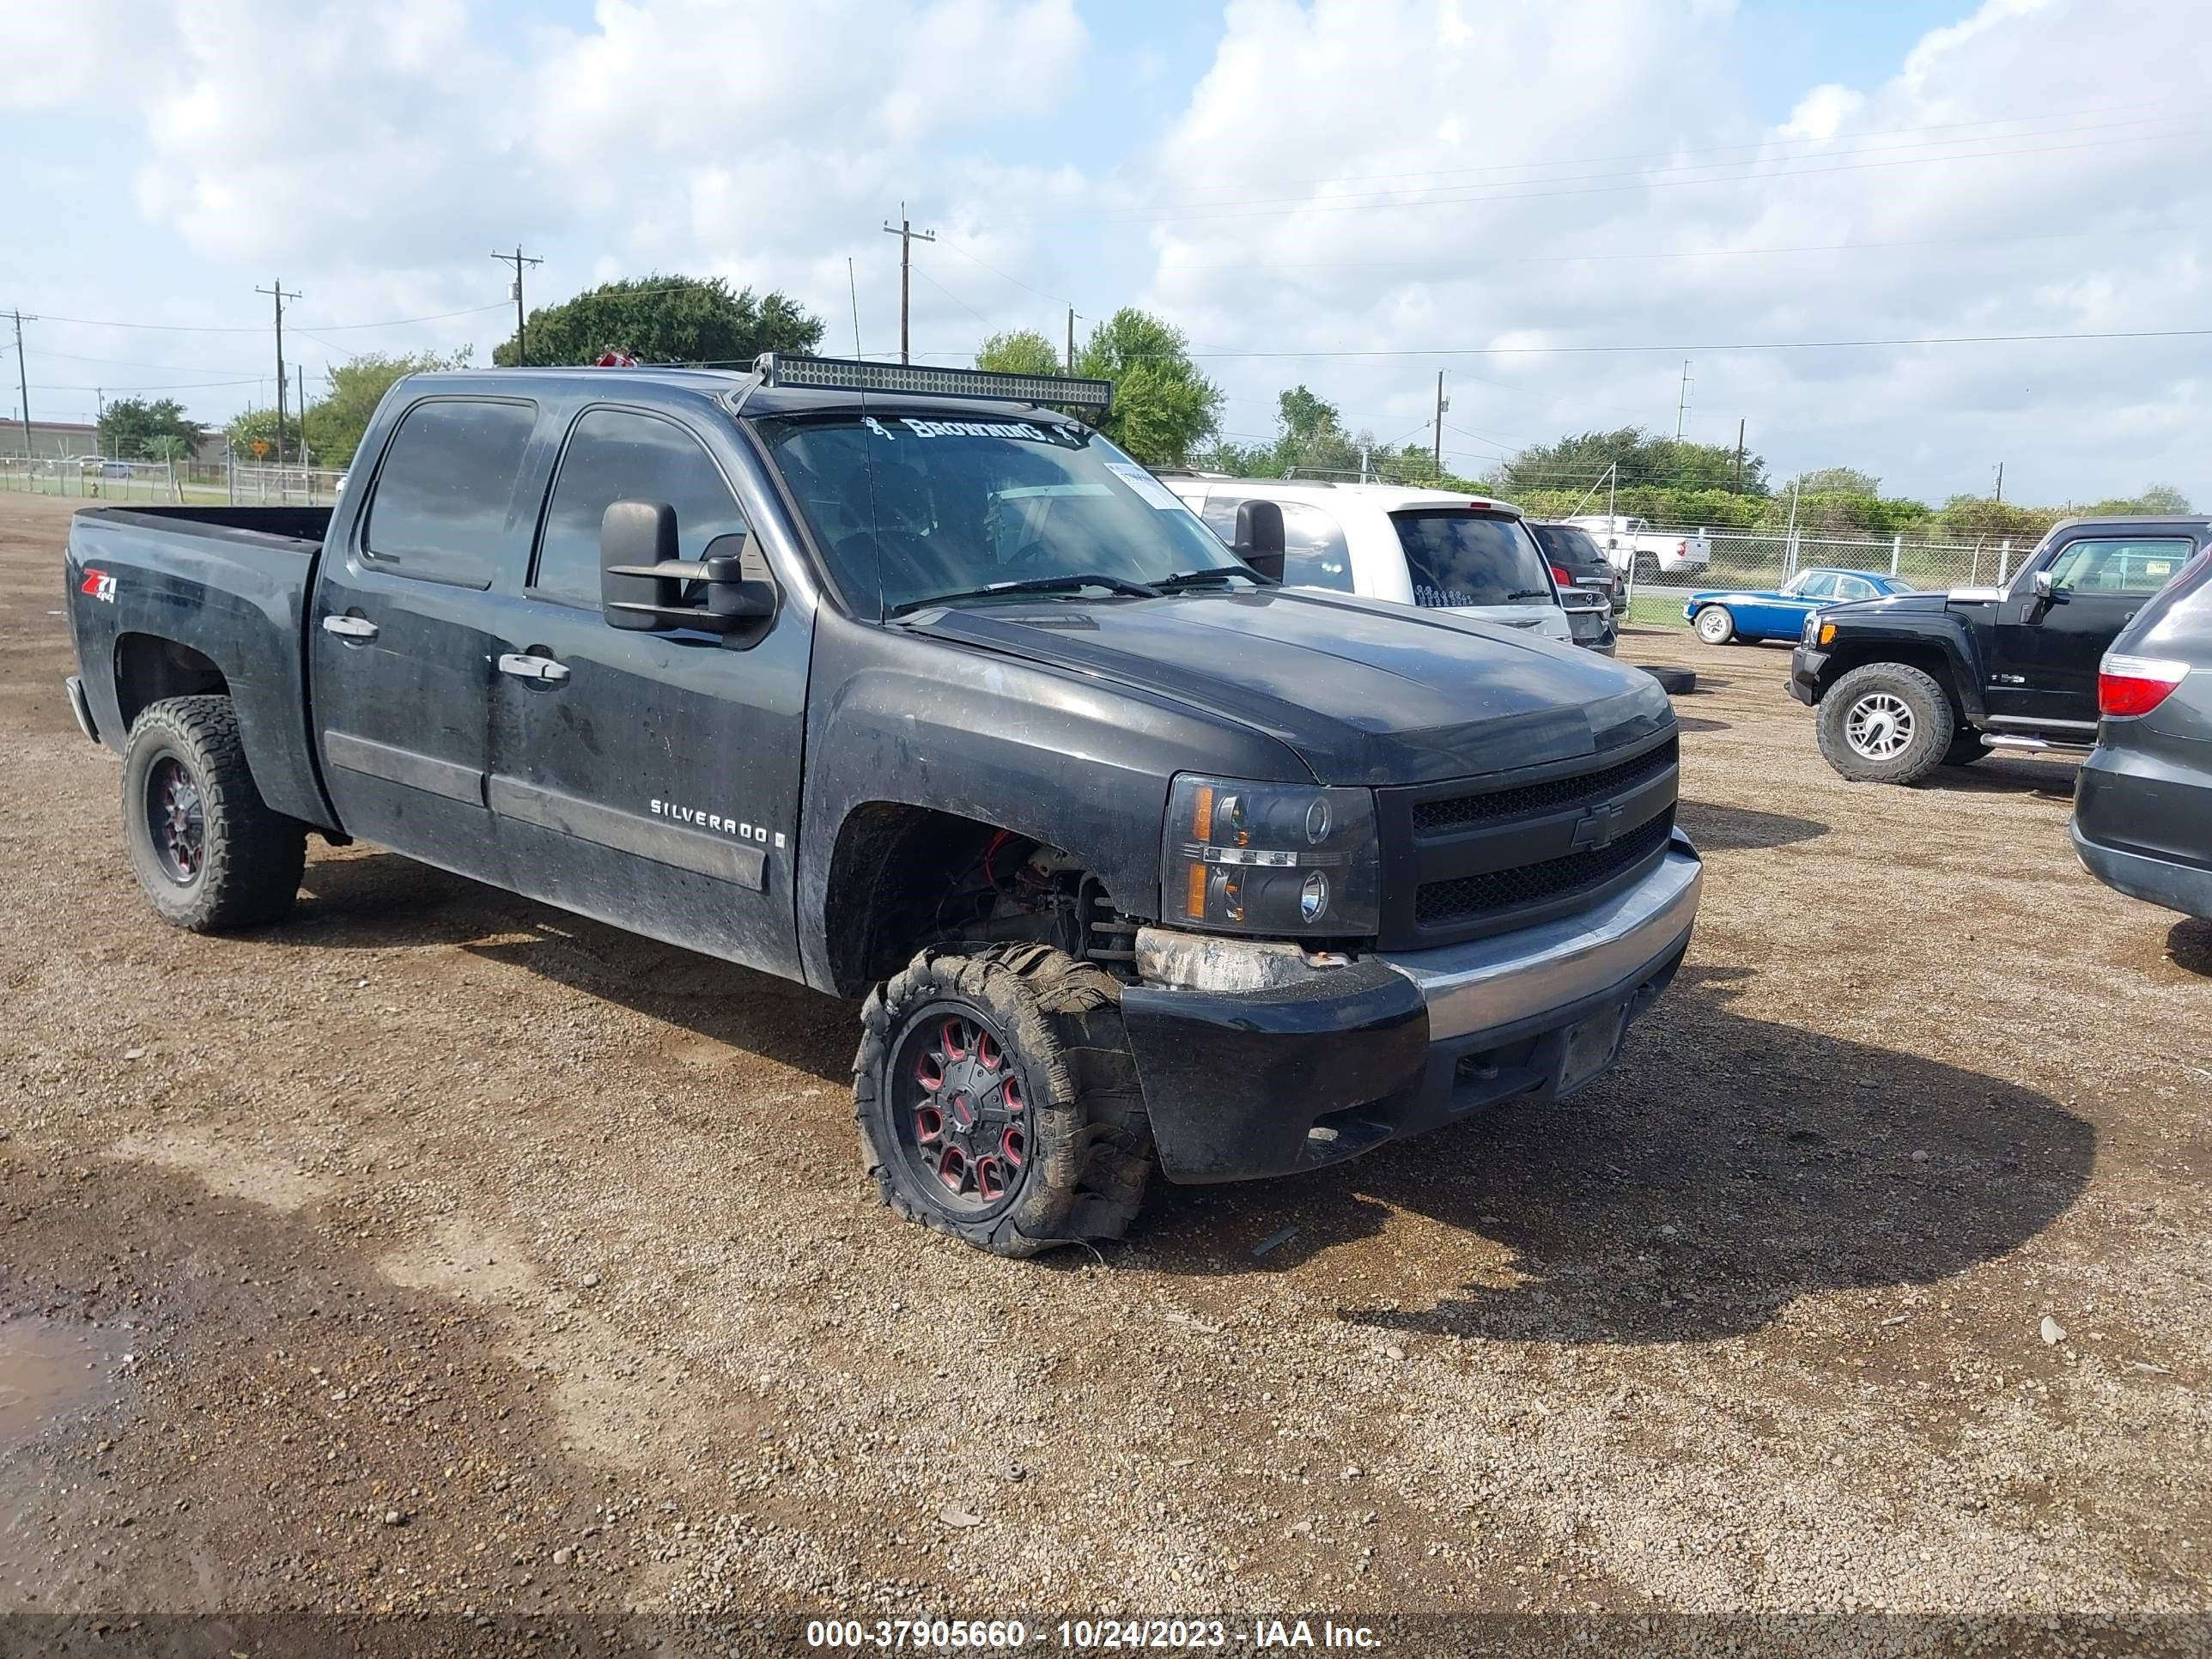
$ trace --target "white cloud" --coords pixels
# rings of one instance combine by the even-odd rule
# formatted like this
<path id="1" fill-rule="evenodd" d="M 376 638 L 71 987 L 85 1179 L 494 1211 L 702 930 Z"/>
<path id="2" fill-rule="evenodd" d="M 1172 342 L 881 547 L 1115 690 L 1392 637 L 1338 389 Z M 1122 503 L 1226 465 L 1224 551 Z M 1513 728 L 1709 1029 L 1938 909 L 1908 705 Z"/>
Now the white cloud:
<path id="1" fill-rule="evenodd" d="M 1900 52 L 1887 76 L 1753 85 L 1731 9 L 1704 0 L 1626 0 L 1594 14 L 1529 0 L 1231 0 L 1209 63 L 1160 65 L 1152 79 L 1204 70 L 1156 131 L 1122 131 L 1114 78 L 1071 0 L 601 0 L 586 23 L 520 26 L 476 0 L 236 8 L 88 0 L 10 9 L 11 55 L 42 67 L 0 84 L 0 106 L 36 105 L 103 128 L 106 149 L 64 158 L 133 181 L 131 204 L 92 233 L 45 221 L 0 277 L 73 272 L 25 306 L 68 314 L 239 317 L 235 297 L 275 274 L 308 291 L 302 322 L 414 316 L 487 302 L 504 287 L 486 252 L 518 238 L 554 255 L 532 296 L 656 268 L 714 272 L 794 292 L 849 342 L 848 258 L 872 350 L 895 343 L 895 254 L 878 227 L 903 198 L 940 240 L 918 254 L 915 338 L 924 349 L 969 346 L 987 332 L 1141 302 L 1184 326 L 1231 392 L 1231 428 L 1265 432 L 1278 389 L 1304 380 L 1387 440 L 1421 428 L 1443 366 L 1462 462 L 1568 429 L 1673 422 L 1681 356 L 1501 349 L 2129 330 L 2199 324 L 2212 193 L 2205 123 L 2186 92 L 2136 94 L 2142 63 L 2193 61 L 2212 40 L 2212 19 L 2188 0 L 2116 9 L 2084 0 L 1991 0 Z M 2212 500 L 2212 469 L 2191 438 L 2212 414 L 2205 342 L 1696 353 L 1692 434 L 1732 441 L 1738 416 L 1780 468 L 1847 460 L 1934 495 L 1978 485 L 1999 455 L 2029 494 L 2094 495 L 2165 476 Z M 233 372 L 261 343 L 44 330 L 54 349 Z M 407 331 L 322 335 L 330 350 L 496 338 L 497 311 Z M 1154 49 L 1115 40 L 1132 64 Z"/>

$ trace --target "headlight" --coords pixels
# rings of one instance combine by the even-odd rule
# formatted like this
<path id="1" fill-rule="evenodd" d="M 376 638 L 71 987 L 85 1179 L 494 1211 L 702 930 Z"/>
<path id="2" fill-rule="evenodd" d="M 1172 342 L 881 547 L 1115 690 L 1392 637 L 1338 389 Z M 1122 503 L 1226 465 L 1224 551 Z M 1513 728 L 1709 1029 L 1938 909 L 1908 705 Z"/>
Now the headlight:
<path id="1" fill-rule="evenodd" d="M 1258 934 L 1352 936 L 1375 933 L 1379 925 L 1379 848 L 1372 793 L 1367 789 L 1258 783 L 1183 774 L 1171 786 L 1163 850 L 1163 897 L 1168 922 Z"/>
<path id="2" fill-rule="evenodd" d="M 1821 619 L 1819 612 L 1815 611 L 1808 614 L 1801 629 L 1801 643 L 1808 647 L 1816 645 L 1818 637 L 1818 632 Z"/>

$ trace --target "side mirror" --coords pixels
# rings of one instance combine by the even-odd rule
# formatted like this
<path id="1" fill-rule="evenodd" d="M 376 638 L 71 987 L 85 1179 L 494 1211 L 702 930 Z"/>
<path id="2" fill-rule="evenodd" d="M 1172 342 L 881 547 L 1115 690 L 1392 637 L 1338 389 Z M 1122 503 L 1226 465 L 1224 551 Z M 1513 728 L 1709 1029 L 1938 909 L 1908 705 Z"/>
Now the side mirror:
<path id="1" fill-rule="evenodd" d="M 1265 500 L 1247 500 L 1237 507 L 1234 551 L 1263 577 L 1279 583 L 1285 574 L 1286 550 L 1283 516 L 1279 505 Z"/>
<path id="2" fill-rule="evenodd" d="M 2032 578 L 2033 591 L 2037 599 L 2047 603 L 2053 599 L 2055 592 L 2051 572 L 2046 568 L 2036 572 Z"/>
<path id="3" fill-rule="evenodd" d="M 602 611 L 611 627 L 643 631 L 688 629 L 730 635 L 773 617 L 777 596 L 765 558 L 745 533 L 718 536 L 697 562 L 678 559 L 678 530 L 674 508 L 667 503 L 630 500 L 611 503 L 602 518 Z"/>

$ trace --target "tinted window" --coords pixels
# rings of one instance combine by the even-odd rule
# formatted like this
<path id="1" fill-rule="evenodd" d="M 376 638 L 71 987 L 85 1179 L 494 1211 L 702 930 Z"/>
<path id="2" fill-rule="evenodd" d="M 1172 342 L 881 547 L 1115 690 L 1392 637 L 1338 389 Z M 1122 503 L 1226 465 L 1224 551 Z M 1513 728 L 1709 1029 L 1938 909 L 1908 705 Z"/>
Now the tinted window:
<path id="1" fill-rule="evenodd" d="M 981 410 L 975 419 L 904 412 L 878 404 L 867 415 L 857 410 L 765 418 L 757 423 L 842 590 L 890 609 L 949 598 L 983 604 L 1000 602 L 994 584 L 1103 574 L 1127 581 L 1146 581 L 1224 563 L 1218 541 L 1165 486 L 1102 435 L 1050 417 L 1017 420 Z"/>
<path id="2" fill-rule="evenodd" d="M 1547 556 L 1568 564 L 1594 565 L 1605 563 L 1603 552 L 1586 531 L 1572 526 L 1552 524 L 1530 524 L 1528 527 Z"/>
<path id="3" fill-rule="evenodd" d="M 510 506 L 536 416 L 534 404 L 441 398 L 417 404 L 404 416 L 378 474 L 364 534 L 364 549 L 377 564 L 405 576 L 482 586 L 489 585 L 496 568 L 523 556 L 529 526 L 510 519 Z"/>
<path id="4" fill-rule="evenodd" d="M 1309 503 L 1285 501 L 1278 503 L 1283 514 L 1285 547 L 1284 584 L 1351 592 L 1355 591 L 1346 536 L 1333 514 Z M 1203 508 L 1202 520 L 1224 542 L 1234 546 L 1237 511 L 1243 501 L 1267 497 L 1211 492 Z"/>
<path id="5" fill-rule="evenodd" d="M 2074 593 L 2142 596 L 2156 592 L 2191 559 L 2191 544 L 2185 539 L 2081 539 L 2069 544 L 2058 553 L 2051 566 L 2053 586 Z"/>
<path id="6" fill-rule="evenodd" d="M 1400 512 L 1390 515 L 1405 553 L 1416 605 L 1443 607 L 1554 603 L 1547 568 L 1533 538 L 1518 519 L 1463 510 L 1442 509 Z"/>
<path id="7" fill-rule="evenodd" d="M 600 603 L 600 526 L 608 505 L 621 499 L 665 501 L 676 509 L 681 558 L 696 561 L 715 537 L 746 531 L 746 522 L 717 465 L 696 437 L 672 422 L 630 411 L 602 409 L 587 411 L 576 423 L 563 454 L 542 537 L 532 587 L 540 596 L 596 608 Z"/>

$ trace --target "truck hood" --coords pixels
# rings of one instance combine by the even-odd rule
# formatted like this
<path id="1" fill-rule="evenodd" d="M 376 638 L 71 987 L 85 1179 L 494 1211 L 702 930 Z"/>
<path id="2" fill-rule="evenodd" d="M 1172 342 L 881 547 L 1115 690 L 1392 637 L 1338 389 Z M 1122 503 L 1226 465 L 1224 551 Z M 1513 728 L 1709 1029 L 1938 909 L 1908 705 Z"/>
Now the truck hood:
<path id="1" fill-rule="evenodd" d="M 1603 752 L 1670 726 L 1674 716 L 1658 683 L 1639 669 L 1512 629 L 1413 607 L 1268 589 L 1263 592 L 1192 592 L 1154 599 L 950 607 L 916 614 L 907 625 L 932 637 L 1144 690 L 1262 732 L 1292 749 L 1322 783 L 1383 785 L 1436 781 Z"/>
<path id="2" fill-rule="evenodd" d="M 1918 592 L 1819 606 L 1822 615 L 1847 615 L 1856 617 L 1870 617 L 1898 614 L 1931 614 L 1943 612 L 1955 598 L 1962 601 L 1972 599 L 1995 599 L 2002 596 L 1997 589 L 1960 589 L 1949 591 Z"/>

